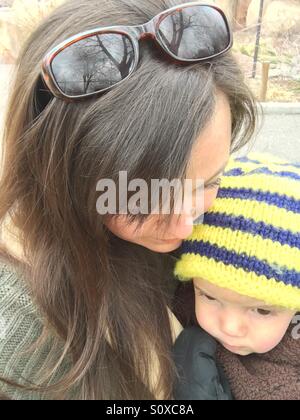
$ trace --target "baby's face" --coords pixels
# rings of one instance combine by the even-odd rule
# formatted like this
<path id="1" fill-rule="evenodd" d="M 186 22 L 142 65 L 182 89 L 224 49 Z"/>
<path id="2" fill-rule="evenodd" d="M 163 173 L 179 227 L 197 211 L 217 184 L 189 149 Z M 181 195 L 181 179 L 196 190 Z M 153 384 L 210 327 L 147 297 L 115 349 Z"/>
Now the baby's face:
<path id="1" fill-rule="evenodd" d="M 247 297 L 241 295 L 232 291 L 218 287 L 204 280 L 196 278 L 194 280 L 196 315 L 199 325 L 225 347 L 225 348 L 233 353 L 244 356 L 254 353 L 265 353 L 270 351 L 276 347 L 281 341 L 285 334 L 296 312 L 269 306 L 260 301 Z"/>

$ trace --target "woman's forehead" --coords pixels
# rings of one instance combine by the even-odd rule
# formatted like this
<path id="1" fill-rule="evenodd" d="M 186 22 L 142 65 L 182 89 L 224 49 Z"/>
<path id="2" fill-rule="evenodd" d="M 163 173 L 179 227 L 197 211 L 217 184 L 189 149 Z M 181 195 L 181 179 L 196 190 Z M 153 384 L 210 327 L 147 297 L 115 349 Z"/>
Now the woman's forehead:
<path id="1" fill-rule="evenodd" d="M 191 179 L 202 179 L 206 181 L 222 170 L 228 161 L 230 154 L 232 137 L 231 114 L 229 102 L 225 96 L 220 94 L 221 95 L 217 95 L 215 112 L 205 127 L 202 131 L 193 147 L 189 163 L 187 169 L 186 178 Z"/>

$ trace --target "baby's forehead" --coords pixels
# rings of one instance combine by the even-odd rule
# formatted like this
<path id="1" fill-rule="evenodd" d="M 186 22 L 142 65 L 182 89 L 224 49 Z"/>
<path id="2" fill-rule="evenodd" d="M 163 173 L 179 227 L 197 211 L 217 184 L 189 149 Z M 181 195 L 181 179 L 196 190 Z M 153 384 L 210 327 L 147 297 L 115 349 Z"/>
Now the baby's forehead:
<path id="1" fill-rule="evenodd" d="M 264 302 L 238 293 L 229 289 L 223 288 L 217 286 L 212 283 L 200 278 L 194 278 L 193 281 L 195 287 L 200 289 L 204 292 L 208 293 L 213 298 L 232 304 L 241 306 L 254 307 L 260 307 L 258 306 L 266 307 L 270 306 Z"/>

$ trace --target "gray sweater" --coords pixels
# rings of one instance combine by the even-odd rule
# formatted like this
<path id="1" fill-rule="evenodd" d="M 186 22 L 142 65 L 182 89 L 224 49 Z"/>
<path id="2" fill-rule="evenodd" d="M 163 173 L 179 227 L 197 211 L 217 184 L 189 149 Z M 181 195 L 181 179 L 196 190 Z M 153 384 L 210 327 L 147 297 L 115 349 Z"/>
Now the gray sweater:
<path id="1" fill-rule="evenodd" d="M 43 319 L 36 306 L 33 302 L 23 279 L 16 269 L 6 263 L 0 262 L 0 377 L 22 384 L 28 385 L 32 384 L 39 385 L 39 370 L 43 371 L 49 363 L 49 356 L 52 343 L 54 337 L 48 336 L 46 342 L 36 348 L 30 348 L 41 335 L 43 328 Z M 29 391 L 17 388 L 6 384 L 0 381 L 0 394 L 3 394 L 10 399 L 23 400 L 37 400 L 48 399 L 46 396 L 38 392 Z M 68 364 L 66 360 L 48 383 L 55 383 L 67 370 Z M 61 355 L 57 352 L 57 359 Z"/>

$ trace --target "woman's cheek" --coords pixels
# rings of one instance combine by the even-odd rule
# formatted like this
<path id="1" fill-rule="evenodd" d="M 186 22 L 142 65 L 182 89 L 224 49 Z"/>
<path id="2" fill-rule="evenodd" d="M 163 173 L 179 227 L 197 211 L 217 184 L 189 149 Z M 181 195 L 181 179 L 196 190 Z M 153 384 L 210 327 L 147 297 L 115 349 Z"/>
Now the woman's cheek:
<path id="1" fill-rule="evenodd" d="M 204 213 L 205 213 L 209 210 L 210 210 L 214 203 L 218 194 L 219 188 L 215 188 L 215 189 L 205 191 L 204 198 Z"/>

